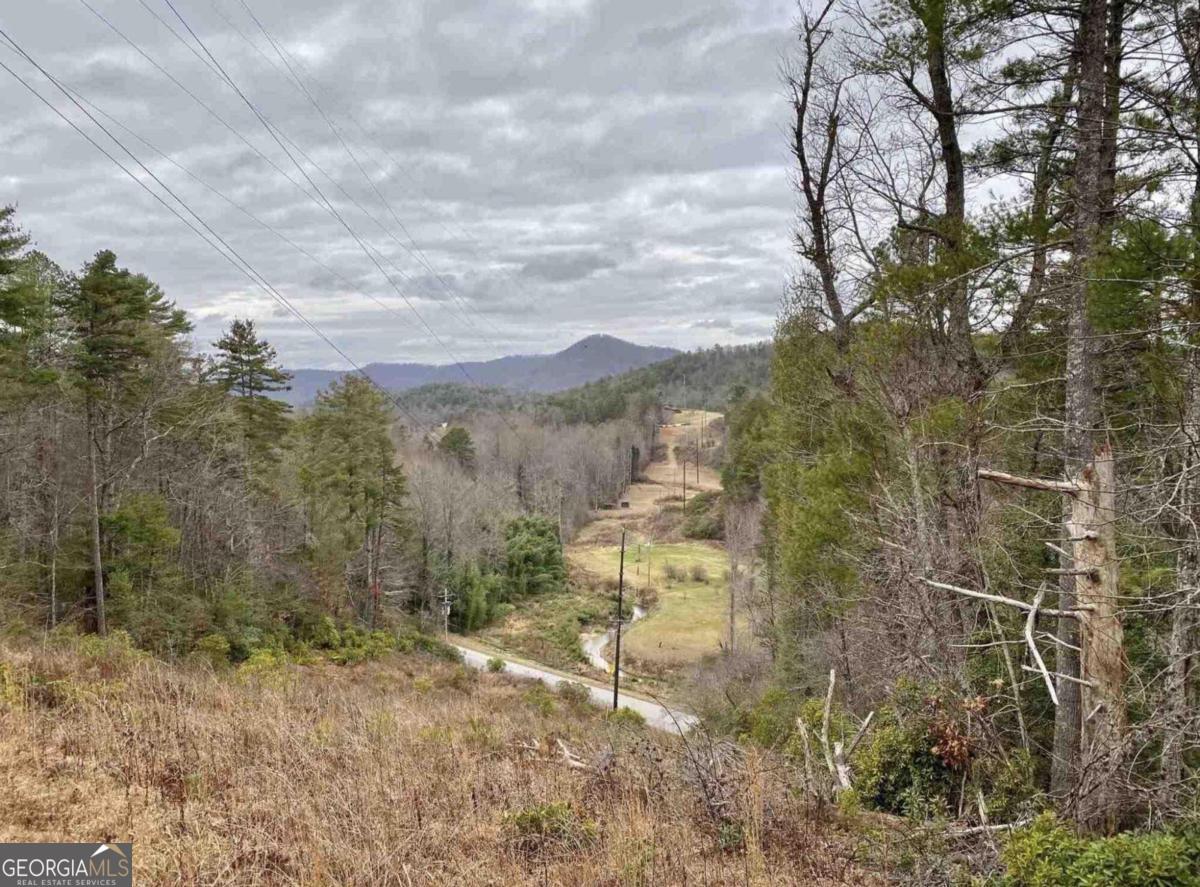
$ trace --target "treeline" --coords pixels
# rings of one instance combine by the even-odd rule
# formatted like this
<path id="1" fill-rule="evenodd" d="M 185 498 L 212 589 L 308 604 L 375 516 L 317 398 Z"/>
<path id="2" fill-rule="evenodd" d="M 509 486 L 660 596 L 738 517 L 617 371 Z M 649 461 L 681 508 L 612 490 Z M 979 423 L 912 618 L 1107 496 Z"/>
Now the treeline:
<path id="1" fill-rule="evenodd" d="M 475 387 L 459 383 L 434 383 L 393 393 L 406 418 L 410 416 L 423 424 L 432 425 L 447 421 L 457 421 L 474 414 L 499 411 L 535 413 L 542 399 L 541 395 L 496 387 Z"/>
<path id="2" fill-rule="evenodd" d="M 832 719 L 847 743 L 868 711 L 877 712 L 843 785 L 874 807 L 916 816 L 1021 821 L 1050 806 L 1085 830 L 1105 832 L 1141 823 L 1166 824 L 1195 811 L 1200 739 L 1194 663 L 1200 576 L 1200 291 L 1200 86 L 1194 6 L 1082 2 L 1051 9 L 952 3 L 864 7 L 836 0 L 803 11 L 787 82 L 798 204 L 798 273 L 775 339 L 770 392 L 743 399 L 730 411 L 726 524 L 740 513 L 756 517 L 749 539 L 764 566 L 742 597 L 765 654 L 758 681 L 724 717 L 762 741 L 802 743 L 795 714 L 820 733 L 822 701 L 804 708 L 795 687 L 821 700 L 836 670 Z M 1057 868 L 1037 883 L 1077 883 Z"/>
<path id="3" fill-rule="evenodd" d="M 365 379 L 350 375 L 320 393 L 312 409 L 299 416 L 273 396 L 289 384 L 273 350 L 248 321 L 235 321 L 207 355 L 192 350 L 189 320 L 148 277 L 121 267 L 112 253 L 104 250 L 77 272 L 67 272 L 29 246 L 10 208 L 0 210 L 0 602 L 7 631 L 53 630 L 61 626 L 102 633 L 123 629 L 141 646 L 170 657 L 196 650 L 240 660 L 260 649 L 366 643 L 367 633 L 416 619 L 441 626 L 447 599 L 452 624 L 475 628 L 509 599 L 562 586 L 560 532 L 571 533 L 592 505 L 617 496 L 629 477 L 631 451 L 649 434 L 648 420 L 634 414 L 594 429 L 562 431 L 513 418 L 458 430 L 459 448 L 441 447 L 442 430 L 398 422 L 394 402 Z"/>
<path id="4" fill-rule="evenodd" d="M 545 409 L 550 415 L 571 423 L 595 423 L 623 416 L 630 410 L 638 411 L 656 404 L 669 404 L 683 408 L 722 411 L 727 403 L 747 395 L 764 391 L 770 375 L 771 342 L 739 346 L 717 346 L 677 355 L 663 361 L 546 397 Z"/>

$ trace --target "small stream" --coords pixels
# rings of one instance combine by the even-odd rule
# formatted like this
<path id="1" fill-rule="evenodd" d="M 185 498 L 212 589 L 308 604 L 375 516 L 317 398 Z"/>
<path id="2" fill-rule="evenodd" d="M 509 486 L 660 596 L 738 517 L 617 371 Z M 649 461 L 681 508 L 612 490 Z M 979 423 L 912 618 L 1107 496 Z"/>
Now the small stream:
<path id="1" fill-rule="evenodd" d="M 614 640 L 614 629 L 599 632 L 585 632 L 580 635 L 581 645 L 590 664 L 594 667 L 607 673 L 611 671 L 610 663 L 603 657 L 603 650 Z M 647 612 L 645 608 L 635 605 L 633 608 L 632 617 L 626 625 L 632 624 L 645 616 Z"/>

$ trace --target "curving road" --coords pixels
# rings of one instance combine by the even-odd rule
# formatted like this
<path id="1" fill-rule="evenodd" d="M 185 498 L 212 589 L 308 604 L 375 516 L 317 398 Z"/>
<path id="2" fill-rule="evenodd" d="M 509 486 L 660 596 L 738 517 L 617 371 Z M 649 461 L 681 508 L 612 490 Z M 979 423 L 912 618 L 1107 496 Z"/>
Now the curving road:
<path id="1" fill-rule="evenodd" d="M 476 669 L 486 670 L 490 659 L 501 659 L 504 663 L 504 672 L 512 675 L 539 680 L 554 689 L 564 683 L 576 683 L 588 689 L 591 703 L 603 707 L 610 707 L 612 703 L 612 687 L 602 687 L 583 680 L 573 678 L 536 666 L 516 661 L 497 653 L 490 653 L 453 643 L 450 644 L 461 653 L 465 664 Z M 654 701 L 623 693 L 619 697 L 620 706 L 632 709 L 642 715 L 649 726 L 669 732 L 685 733 L 698 723 L 698 718 L 685 712 L 674 710 Z"/>
<path id="2" fill-rule="evenodd" d="M 599 632 L 585 632 L 580 635 L 580 642 L 586 656 L 593 667 L 607 673 L 611 673 L 612 667 L 603 655 L 604 648 L 612 642 L 614 633 L 612 629 Z M 632 618 L 622 624 L 629 625 L 644 617 L 648 613 L 642 606 L 634 605 L 632 613 Z"/>

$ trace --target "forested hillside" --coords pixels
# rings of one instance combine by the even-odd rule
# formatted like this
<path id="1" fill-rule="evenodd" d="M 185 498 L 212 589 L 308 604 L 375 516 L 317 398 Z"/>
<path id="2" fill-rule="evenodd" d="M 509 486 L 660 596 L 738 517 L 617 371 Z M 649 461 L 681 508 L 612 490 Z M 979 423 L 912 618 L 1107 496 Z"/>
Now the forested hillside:
<path id="1" fill-rule="evenodd" d="M 444 392 L 429 394 L 438 409 L 427 409 L 420 393 L 398 403 L 363 377 L 350 375 L 330 384 L 302 416 L 275 398 L 291 380 L 250 321 L 235 321 L 206 358 L 193 351 L 188 319 L 149 277 L 121 267 L 113 253 L 104 250 L 78 272 L 65 271 L 28 246 L 11 208 L 0 214 L 0 594 L 9 633 L 57 628 L 128 633 L 138 645 L 170 658 L 198 651 L 221 660 L 242 661 L 264 651 L 311 647 L 358 652 L 395 642 L 395 634 L 368 635 L 410 621 L 439 625 L 447 594 L 452 625 L 481 625 L 514 596 L 542 593 L 563 585 L 559 535 L 572 533 L 591 508 L 616 496 L 629 476 L 632 448 L 648 452 L 649 421 L 632 412 L 580 433 L 559 432 L 524 417 L 487 413 L 470 427 L 444 430 L 432 421 L 447 399 Z M 508 409 L 516 398 L 483 389 L 462 398 L 464 406 Z"/>
<path id="2" fill-rule="evenodd" d="M 799 270 L 775 339 L 770 391 L 732 408 L 725 515 L 760 514 L 762 570 L 747 605 L 765 653 L 729 686 L 758 685 L 725 712 L 737 730 L 781 743 L 810 741 L 794 718 L 824 707 L 824 722 L 845 718 L 867 738 L 836 781 L 874 809 L 921 818 L 964 817 L 983 827 L 1052 810 L 1080 832 L 1105 834 L 1145 824 L 1174 828 L 1196 814 L 1200 736 L 1194 667 L 1200 550 L 1200 174 L 1195 151 L 1200 96 L 1194 7 L 1087 4 L 1050 10 L 959 5 L 889 6 L 883 17 L 857 5 L 833 3 L 804 9 L 787 78 L 797 193 Z M 1059 835 L 1042 872 L 1005 883 L 1088 883 L 1080 848 Z M 1129 868 L 1096 875 L 1095 883 L 1149 884 L 1155 868 L 1129 840 Z M 1197 861 L 1176 845 L 1181 863 L 1162 883 L 1195 883 Z"/>
<path id="3" fill-rule="evenodd" d="M 436 365 L 405 363 L 371 363 L 362 368 L 363 373 L 379 386 L 393 394 L 415 388 L 431 388 L 452 384 L 506 389 L 515 392 L 554 392 L 667 359 L 678 353 L 674 349 L 634 344 L 609 335 L 596 334 L 587 337 L 558 352 L 549 354 L 511 355 L 484 361 L 465 361 Z M 318 391 L 344 376 L 341 371 L 298 369 L 293 372 L 294 387 L 279 396 L 296 406 L 310 403 Z"/>
<path id="4" fill-rule="evenodd" d="M 742 346 L 716 347 L 681 354 L 645 367 L 614 376 L 551 396 L 546 401 L 550 409 L 570 422 L 596 422 L 613 418 L 640 404 L 663 403 L 685 408 L 722 410 L 726 404 L 747 394 L 765 391 L 768 382 L 772 347 L 769 342 Z"/>
<path id="5" fill-rule="evenodd" d="M 546 395 L 504 388 L 480 387 L 458 382 L 431 384 L 394 393 L 399 406 L 433 423 L 492 412 L 521 412 L 538 417 L 543 422 L 593 423 L 606 421 L 662 403 L 692 409 L 707 407 L 716 410 L 741 397 L 766 392 L 770 371 L 771 343 L 761 343 L 744 346 L 718 346 L 682 354 L 558 393 Z"/>

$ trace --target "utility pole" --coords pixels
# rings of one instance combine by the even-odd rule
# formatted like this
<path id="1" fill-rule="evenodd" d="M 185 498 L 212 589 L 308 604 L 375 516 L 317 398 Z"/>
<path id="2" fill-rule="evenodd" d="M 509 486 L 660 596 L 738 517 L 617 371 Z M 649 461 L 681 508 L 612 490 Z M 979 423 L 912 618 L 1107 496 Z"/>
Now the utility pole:
<path id="1" fill-rule="evenodd" d="M 696 475 L 696 484 L 699 485 L 700 479 L 700 443 L 697 439 L 696 446 L 696 457 L 695 461 Z"/>
<path id="2" fill-rule="evenodd" d="M 449 634 L 448 622 L 451 609 L 451 602 L 452 598 L 450 590 L 448 587 L 443 588 L 441 599 L 441 605 L 443 620 L 443 631 L 445 635 Z"/>
<path id="3" fill-rule="evenodd" d="M 686 480 L 687 476 L 686 465 L 686 458 L 684 458 L 682 464 L 682 500 L 686 505 Z"/>
<path id="4" fill-rule="evenodd" d="M 615 650 L 613 696 L 613 711 L 618 709 L 621 644 L 621 629 L 623 610 L 623 578 L 626 532 L 624 528 L 622 529 L 619 572 L 617 612 L 615 631 Z"/>
<path id="5" fill-rule="evenodd" d="M 558 539 L 560 551 L 560 559 L 563 555 L 564 548 L 563 533 L 563 518 L 564 492 L 561 479 L 559 485 L 558 508 Z"/>

